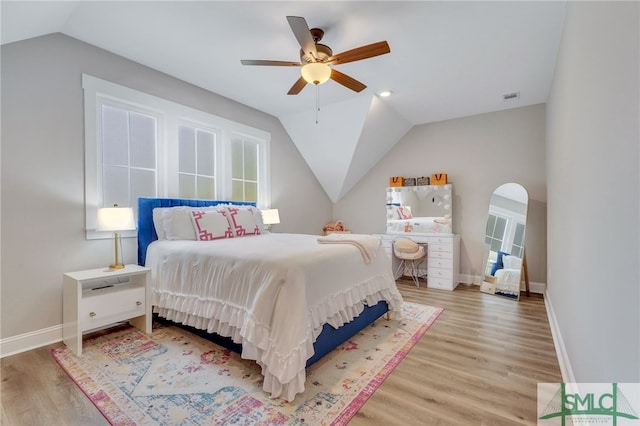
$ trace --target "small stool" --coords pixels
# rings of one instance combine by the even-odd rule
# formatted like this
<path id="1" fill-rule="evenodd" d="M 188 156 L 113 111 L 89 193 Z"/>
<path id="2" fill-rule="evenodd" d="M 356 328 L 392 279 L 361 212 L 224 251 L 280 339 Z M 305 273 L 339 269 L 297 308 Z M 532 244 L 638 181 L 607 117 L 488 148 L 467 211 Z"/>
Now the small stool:
<path id="1" fill-rule="evenodd" d="M 419 270 L 418 266 L 422 262 L 426 255 L 425 247 L 416 243 L 408 238 L 400 238 L 393 243 L 394 254 L 401 262 L 395 275 L 402 269 L 403 273 L 407 266 L 409 266 L 412 279 L 418 288 L 419 286 Z"/>

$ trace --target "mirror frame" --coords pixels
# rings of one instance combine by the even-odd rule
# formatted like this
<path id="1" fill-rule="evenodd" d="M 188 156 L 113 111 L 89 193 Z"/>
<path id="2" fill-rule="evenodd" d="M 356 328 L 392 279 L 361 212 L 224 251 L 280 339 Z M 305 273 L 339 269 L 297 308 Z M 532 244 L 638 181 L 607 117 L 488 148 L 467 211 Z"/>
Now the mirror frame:
<path id="1" fill-rule="evenodd" d="M 526 239 L 526 231 L 529 197 L 526 188 L 521 184 L 511 182 L 500 185 L 492 194 L 489 203 L 487 223 L 485 228 L 483 258 L 481 265 L 482 281 L 480 291 L 515 300 L 519 300 L 523 281 L 525 282 L 525 288 L 528 296 L 528 273 L 526 263 L 525 243 Z M 516 275 L 513 269 L 499 267 L 496 269 L 495 263 L 501 264 L 502 256 L 511 256 L 505 251 L 505 234 L 508 233 L 506 242 L 510 247 L 508 253 L 513 252 L 513 241 L 519 225 L 523 225 L 522 230 L 522 240 L 519 245 L 521 256 L 512 261 L 520 260 L 519 270 Z M 490 240 L 495 238 L 494 232 L 489 232 L 492 216 L 497 219 L 504 219 L 504 227 L 500 240 L 501 246 L 499 250 L 491 250 Z M 501 282 L 505 284 L 505 288 L 515 285 L 514 280 L 519 284 L 517 294 L 499 291 Z M 497 259 L 492 263 L 494 251 Z M 499 270 L 503 272 L 495 276 Z M 519 208 L 518 204 L 523 205 L 523 208 Z M 511 203 L 513 209 L 508 208 Z M 493 223 L 494 229 L 497 224 Z"/>

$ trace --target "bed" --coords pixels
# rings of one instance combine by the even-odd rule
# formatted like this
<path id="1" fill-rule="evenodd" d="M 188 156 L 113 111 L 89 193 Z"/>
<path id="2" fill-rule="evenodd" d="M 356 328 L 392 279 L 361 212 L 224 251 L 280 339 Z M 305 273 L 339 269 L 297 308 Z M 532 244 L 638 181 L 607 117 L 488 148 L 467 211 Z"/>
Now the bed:
<path id="1" fill-rule="evenodd" d="M 522 260 L 516 256 L 506 255 L 502 255 L 502 267 L 497 268 L 494 272 L 496 286 L 495 293 L 517 298 L 520 291 L 520 280 L 522 265 Z"/>
<path id="2" fill-rule="evenodd" d="M 227 238 L 208 235 L 216 241 L 167 238 L 169 234 L 158 236 L 153 218 L 158 224 L 158 211 L 165 215 L 191 207 L 197 207 L 194 217 L 206 209 L 226 211 L 231 222 L 233 209 L 245 212 L 252 210 L 251 203 L 241 203 L 244 207 L 222 207 L 228 202 L 161 198 L 140 198 L 138 202 L 138 263 L 151 268 L 154 310 L 160 317 L 232 339 L 243 358 L 255 360 L 261 367 L 264 378 L 263 389 L 273 397 L 280 397 L 289 401 L 304 390 L 305 368 L 388 311 L 393 314 L 400 310 L 402 299 L 396 288 L 389 262 L 382 247 L 378 245 L 367 263 L 361 249 L 351 244 L 318 244 L 318 235 L 267 233 L 245 227 L 246 236 Z M 197 239 L 202 231 L 194 218 L 193 223 Z"/>

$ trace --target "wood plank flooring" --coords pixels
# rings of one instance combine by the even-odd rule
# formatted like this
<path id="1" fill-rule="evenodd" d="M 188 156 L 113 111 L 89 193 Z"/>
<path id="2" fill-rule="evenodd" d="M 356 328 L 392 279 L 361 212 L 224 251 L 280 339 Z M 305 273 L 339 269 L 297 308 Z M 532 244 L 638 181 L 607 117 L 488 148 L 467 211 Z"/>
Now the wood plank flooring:
<path id="1" fill-rule="evenodd" d="M 542 296 L 534 294 L 530 297 L 522 296 L 519 302 L 481 293 L 478 287 L 461 285 L 453 292 L 416 287 L 411 280 L 398 280 L 398 286 L 405 300 L 445 308 L 443 313 L 406 357 L 351 421 L 350 425 L 497 425 L 536 425 L 536 387 L 538 382 L 562 382 Z M 0 392 L 1 408 L 0 424 L 9 426 L 108 425 L 107 421 L 50 356 L 50 349 L 63 344 L 59 343 L 2 359 Z"/>

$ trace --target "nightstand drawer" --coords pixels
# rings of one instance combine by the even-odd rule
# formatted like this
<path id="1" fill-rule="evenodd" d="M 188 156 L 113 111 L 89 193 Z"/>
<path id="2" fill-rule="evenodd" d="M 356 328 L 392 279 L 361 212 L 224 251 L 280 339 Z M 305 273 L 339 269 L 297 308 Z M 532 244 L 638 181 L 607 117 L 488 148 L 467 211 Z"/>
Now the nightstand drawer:
<path id="1" fill-rule="evenodd" d="M 453 259 L 451 258 L 439 258 L 429 257 L 428 260 L 428 266 L 431 268 L 442 268 L 451 270 L 453 267 Z"/>
<path id="2" fill-rule="evenodd" d="M 146 308 L 145 287 L 135 287 L 120 289 L 116 287 L 94 290 L 88 290 L 83 292 L 83 302 L 79 313 L 82 329 L 84 331 L 145 314 Z"/>

